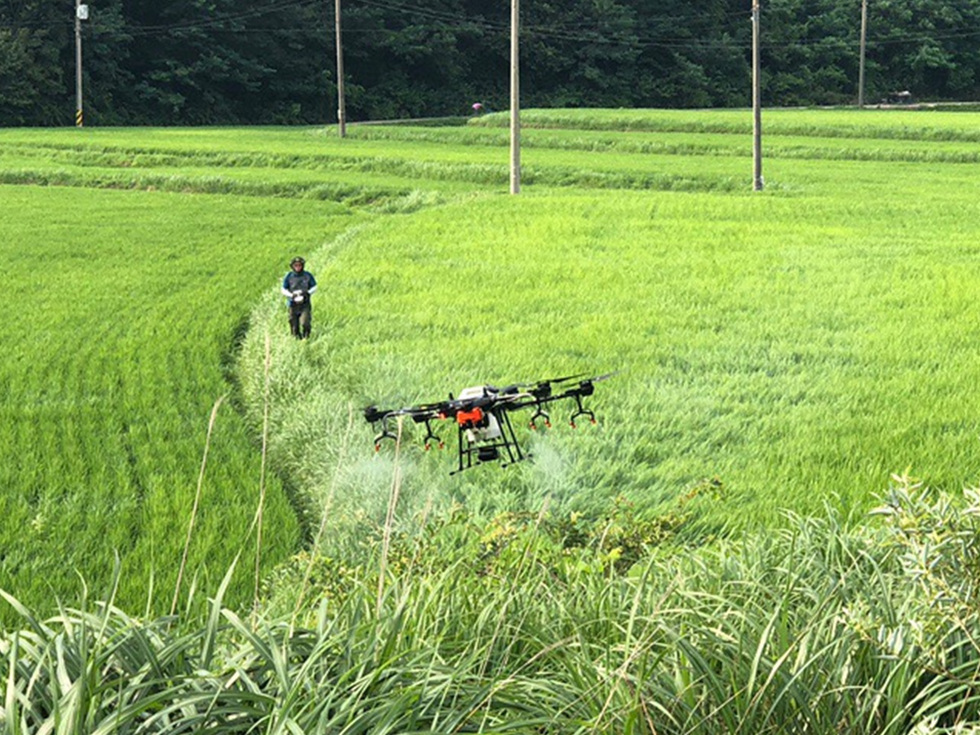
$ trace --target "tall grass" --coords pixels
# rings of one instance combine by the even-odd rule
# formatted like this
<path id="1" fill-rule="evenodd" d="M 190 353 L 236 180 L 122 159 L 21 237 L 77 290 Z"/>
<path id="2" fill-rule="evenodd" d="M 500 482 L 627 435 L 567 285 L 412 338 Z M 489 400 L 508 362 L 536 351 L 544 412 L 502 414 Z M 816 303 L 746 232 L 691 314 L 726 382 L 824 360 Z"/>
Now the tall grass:
<path id="1" fill-rule="evenodd" d="M 91 605 L 42 620 L 7 595 L 21 616 L 22 630 L 3 636 L 2 719 L 6 732 L 336 732 L 359 733 L 460 732 L 644 733 L 791 732 L 877 733 L 942 732 L 978 717 L 977 694 L 964 678 L 980 661 L 975 645 L 957 645 L 939 633 L 930 639 L 958 658 L 925 670 L 920 646 L 895 644 L 916 634 L 919 591 L 879 532 L 849 530 L 832 516 L 822 521 L 794 519 L 785 530 L 695 552 L 680 550 L 646 558 L 621 577 L 585 548 L 573 554 L 532 524 L 513 536 L 490 557 L 466 553 L 480 548 L 478 531 L 462 518 L 421 535 L 408 566 L 383 568 L 379 544 L 365 565 L 349 570 L 344 597 L 324 600 L 300 628 L 270 621 L 251 626 L 220 605 L 220 590 L 208 616 L 181 628 L 168 619 L 136 621 L 110 605 Z M 388 578 L 379 598 L 375 579 Z"/>

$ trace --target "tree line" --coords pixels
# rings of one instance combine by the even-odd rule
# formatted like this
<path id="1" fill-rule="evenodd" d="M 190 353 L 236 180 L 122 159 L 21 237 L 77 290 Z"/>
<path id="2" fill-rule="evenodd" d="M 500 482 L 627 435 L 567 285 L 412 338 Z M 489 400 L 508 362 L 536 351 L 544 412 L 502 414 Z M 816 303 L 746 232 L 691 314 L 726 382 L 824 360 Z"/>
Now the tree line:
<path id="1" fill-rule="evenodd" d="M 82 22 L 85 121 L 97 125 L 306 124 L 336 121 L 334 2 L 321 0 L 89 0 L 90 18 Z M 521 71 L 522 105 L 552 107 L 730 107 L 750 104 L 751 0 L 694 0 L 671 4 L 646 0 L 525 0 L 522 6 Z M 511 0 L 343 0 L 342 19 L 347 115 L 352 121 L 466 114 L 477 100 L 492 110 L 508 106 Z M 980 0 L 868 0 L 866 101 L 875 101 L 900 88 L 929 100 L 978 99 L 980 89 Z M 857 100 L 861 0 L 761 0 L 763 104 L 768 105 L 845 104 Z M 0 0 L 0 126 L 71 125 L 74 119 L 75 67 L 74 0 Z"/>

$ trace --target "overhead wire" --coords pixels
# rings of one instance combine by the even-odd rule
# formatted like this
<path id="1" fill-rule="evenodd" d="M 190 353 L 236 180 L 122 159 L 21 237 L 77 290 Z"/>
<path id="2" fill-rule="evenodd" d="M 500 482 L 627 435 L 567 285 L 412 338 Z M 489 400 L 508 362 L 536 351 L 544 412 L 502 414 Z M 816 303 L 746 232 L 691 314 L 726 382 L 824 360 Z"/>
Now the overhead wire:
<path id="1" fill-rule="evenodd" d="M 623 45 L 634 48 L 659 48 L 669 50 L 723 49 L 743 50 L 751 47 L 749 38 L 739 39 L 747 33 L 734 25 L 722 31 L 730 35 L 720 38 L 699 38 L 616 32 L 607 28 L 572 28 L 559 24 L 544 24 L 524 23 L 521 29 L 523 35 L 533 38 L 612 45 Z M 122 25 L 111 30 L 130 37 L 145 37 L 196 31 L 207 31 L 236 34 L 276 33 L 283 34 L 307 34 L 311 28 L 267 27 L 255 27 L 245 22 L 282 11 L 324 5 L 323 0 L 279 0 L 260 7 L 208 18 L 142 25 Z M 425 20 L 454 25 L 461 29 L 481 29 L 492 32 L 510 32 L 509 21 L 442 11 L 400 0 L 357 0 L 356 7 L 376 8 L 409 16 L 412 21 Z M 898 36 L 868 38 L 868 45 L 879 46 L 975 38 L 980 36 L 980 29 L 951 30 L 943 32 L 915 33 Z M 834 44 L 858 45 L 857 33 L 848 37 L 834 36 L 780 40 L 763 37 L 762 48 L 776 49 Z M 675 9 L 669 14 L 643 18 L 641 25 L 660 24 L 675 28 L 685 19 L 701 18 L 703 14 L 692 9 L 688 14 Z M 43 29 L 70 25 L 70 21 L 28 21 L 15 24 L 0 22 L 0 28 L 12 29 L 27 28 Z M 393 35 L 405 29 L 348 26 L 344 28 L 344 34 L 373 35 Z M 748 11 L 726 11 L 712 14 L 714 18 L 735 19 L 749 19 Z M 327 29 L 330 13 L 325 11 L 323 15 L 323 25 L 315 24 L 313 28 Z"/>
<path id="2" fill-rule="evenodd" d="M 134 36 L 157 35 L 162 32 L 214 29 L 218 26 L 230 23 L 235 23 L 281 11 L 304 6 L 321 5 L 321 0 L 280 0 L 280 2 L 272 2 L 261 7 L 233 14 L 180 23 L 134 26 L 127 29 L 128 34 Z"/>

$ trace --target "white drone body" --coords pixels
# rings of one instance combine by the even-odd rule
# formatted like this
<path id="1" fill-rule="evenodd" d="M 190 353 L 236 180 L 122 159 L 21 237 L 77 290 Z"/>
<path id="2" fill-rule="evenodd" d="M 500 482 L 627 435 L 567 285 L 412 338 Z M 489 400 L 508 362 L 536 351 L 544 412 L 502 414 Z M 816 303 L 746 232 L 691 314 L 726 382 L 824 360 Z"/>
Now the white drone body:
<path id="1" fill-rule="evenodd" d="M 484 412 L 478 408 L 474 410 L 479 412 L 481 417 L 473 417 L 474 420 L 469 422 L 469 427 L 464 430 L 467 441 L 471 444 L 495 440 L 501 437 L 502 433 L 498 420 L 492 413 Z M 473 386 L 460 392 L 458 400 L 466 400 L 483 398 L 497 393 L 486 386 Z"/>

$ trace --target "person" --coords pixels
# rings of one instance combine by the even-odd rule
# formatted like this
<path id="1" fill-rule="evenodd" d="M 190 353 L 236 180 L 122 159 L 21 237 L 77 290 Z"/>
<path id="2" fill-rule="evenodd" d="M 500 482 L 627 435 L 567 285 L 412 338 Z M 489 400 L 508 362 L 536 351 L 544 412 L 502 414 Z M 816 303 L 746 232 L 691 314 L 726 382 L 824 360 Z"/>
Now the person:
<path id="1" fill-rule="evenodd" d="M 289 320 L 291 332 L 296 339 L 305 339 L 309 337 L 311 332 L 311 296 L 317 289 L 317 284 L 313 275 L 305 270 L 305 259 L 298 256 L 291 261 L 290 268 L 283 281 L 282 292 L 286 296 L 289 310 Z"/>

